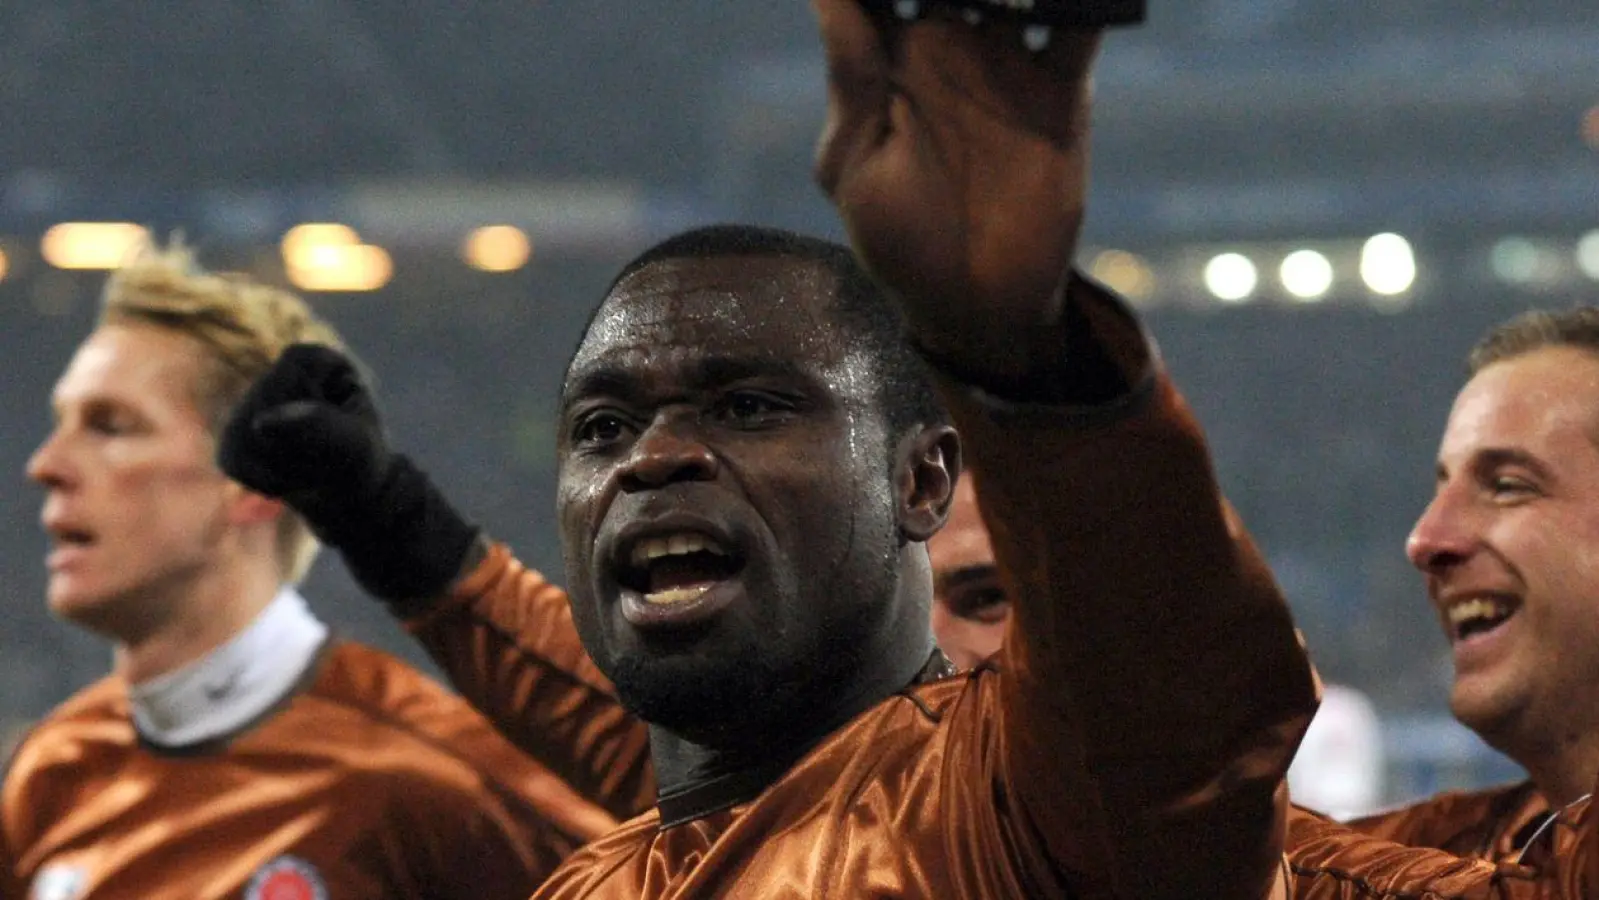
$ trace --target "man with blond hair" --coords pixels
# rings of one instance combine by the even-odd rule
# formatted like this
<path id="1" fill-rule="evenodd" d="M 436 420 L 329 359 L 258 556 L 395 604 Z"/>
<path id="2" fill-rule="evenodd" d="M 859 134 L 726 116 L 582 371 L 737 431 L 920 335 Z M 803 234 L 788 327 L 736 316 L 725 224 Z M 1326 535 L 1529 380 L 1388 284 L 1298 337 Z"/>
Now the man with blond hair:
<path id="1" fill-rule="evenodd" d="M 596 753 L 616 772 L 643 769 L 642 735 L 619 725 L 617 742 L 560 743 L 557 716 L 542 765 L 515 748 L 467 704 L 393 657 L 332 637 L 295 588 L 315 556 L 318 539 L 287 506 L 230 480 L 215 464 L 216 435 L 245 391 L 293 343 L 342 347 L 336 332 L 291 294 L 239 278 L 202 272 L 183 247 L 145 248 L 107 281 L 99 323 L 77 351 L 53 391 L 54 428 L 28 464 L 27 474 L 45 490 L 41 522 L 50 539 L 48 601 L 53 614 L 110 641 L 114 671 L 64 703 L 23 738 L 6 772 L 0 800 L 0 897 L 69 900 L 84 898 L 367 898 L 525 896 L 570 852 L 639 806 L 623 789 L 652 793 L 647 775 L 608 782 L 610 793 L 562 777 Z M 421 555 L 385 570 L 391 585 L 415 598 L 449 596 L 456 579 Z M 479 538 L 460 522 L 453 553 Z"/>

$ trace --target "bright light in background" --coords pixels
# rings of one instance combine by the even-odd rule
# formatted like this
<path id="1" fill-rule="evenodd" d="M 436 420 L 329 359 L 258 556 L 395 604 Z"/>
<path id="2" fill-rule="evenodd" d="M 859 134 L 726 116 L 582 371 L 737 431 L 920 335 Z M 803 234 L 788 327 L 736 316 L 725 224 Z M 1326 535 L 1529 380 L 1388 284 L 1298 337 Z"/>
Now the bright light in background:
<path id="1" fill-rule="evenodd" d="M 307 223 L 292 227 L 281 239 L 281 250 L 285 265 L 291 268 L 309 266 L 321 247 L 355 246 L 361 242 L 356 230 L 347 225 L 336 223 Z"/>
<path id="2" fill-rule="evenodd" d="M 1333 266 L 1326 256 L 1314 250 L 1299 250 L 1287 256 L 1282 262 L 1279 273 L 1284 288 L 1296 298 L 1307 301 L 1316 301 L 1322 299 L 1332 287 L 1334 280 Z"/>
<path id="3" fill-rule="evenodd" d="M 1106 250 L 1096 256 L 1090 266 L 1090 275 L 1123 296 L 1134 302 L 1145 302 L 1152 298 L 1157 282 L 1154 273 L 1146 262 L 1135 254 L 1118 250 Z"/>
<path id="4" fill-rule="evenodd" d="M 499 273 L 514 271 L 526 265 L 532 254 L 532 244 L 527 235 L 517 227 L 506 225 L 492 225 L 476 229 L 468 235 L 462 247 L 462 256 L 469 265 L 481 271 Z"/>
<path id="5" fill-rule="evenodd" d="M 393 270 L 391 257 L 383 248 L 369 245 L 354 244 L 350 245 L 323 245 L 310 248 L 301 255 L 300 265 L 287 265 L 286 271 L 291 282 L 302 291 L 339 291 L 356 292 L 377 290 L 386 285 L 392 276 Z"/>
<path id="6" fill-rule="evenodd" d="M 1418 271 L 1413 249 L 1408 240 L 1398 234 L 1384 233 L 1370 238 L 1363 247 L 1360 264 L 1360 274 L 1367 287 L 1375 294 L 1390 297 L 1402 294 L 1411 289 L 1417 279 Z"/>
<path id="7" fill-rule="evenodd" d="M 1509 284 L 1526 284 L 1549 280 L 1556 274 L 1557 262 L 1547 252 L 1531 241 L 1518 237 L 1508 237 L 1495 244 L 1490 252 L 1490 265 L 1495 276 Z"/>
<path id="8" fill-rule="evenodd" d="M 1256 266 L 1248 257 L 1235 253 L 1227 253 L 1215 257 L 1205 266 L 1204 279 L 1207 288 L 1217 299 L 1231 303 L 1243 302 L 1253 294 L 1259 282 L 1259 275 Z"/>
<path id="9" fill-rule="evenodd" d="M 1577 263 L 1582 272 L 1591 279 L 1599 281 L 1599 228 L 1583 236 L 1577 244 L 1576 257 Z"/>
<path id="10" fill-rule="evenodd" d="M 2 247 L 0 249 L 0 280 L 3 280 L 9 268 L 9 261 Z"/>
<path id="11" fill-rule="evenodd" d="M 348 225 L 336 223 L 305 223 L 290 229 L 283 237 L 281 247 L 286 272 L 291 282 L 301 290 L 361 292 L 380 289 L 388 283 L 393 273 L 392 260 L 384 248 L 362 244 L 356 231 Z"/>
<path id="12" fill-rule="evenodd" d="M 60 269 L 114 269 L 124 263 L 137 244 L 147 239 L 149 233 L 142 226 L 124 222 L 68 222 L 55 225 L 46 231 L 41 240 L 41 254 L 47 263 Z"/>

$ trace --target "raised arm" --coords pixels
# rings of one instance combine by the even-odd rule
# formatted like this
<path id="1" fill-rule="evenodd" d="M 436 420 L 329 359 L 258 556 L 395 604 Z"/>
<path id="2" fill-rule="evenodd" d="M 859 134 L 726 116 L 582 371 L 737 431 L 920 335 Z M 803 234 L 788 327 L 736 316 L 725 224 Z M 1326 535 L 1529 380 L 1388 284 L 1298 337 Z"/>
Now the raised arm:
<path id="1" fill-rule="evenodd" d="M 1090 66 L 1100 44 L 1097 32 L 1057 32 L 1043 51 L 1028 51 L 1018 27 L 978 24 L 936 6 L 914 24 L 864 13 L 855 0 L 817 0 L 831 65 L 831 112 L 818 170 L 864 260 L 899 298 L 913 338 L 936 367 L 978 483 L 978 492 L 1017 611 L 1001 662 L 1000 731 L 1003 790 L 1054 864 L 1071 873 L 1084 894 L 1139 897 L 1266 897 L 1281 877 L 1283 779 L 1293 751 L 1316 706 L 1316 683 L 1281 596 L 1217 488 L 1199 431 L 1133 314 L 1110 293 L 1070 274 L 1085 194 Z"/>
<path id="2" fill-rule="evenodd" d="M 510 739 L 614 816 L 625 820 L 654 804 L 654 782 L 649 768 L 646 728 L 627 714 L 582 649 L 563 592 L 515 560 L 505 548 L 488 542 L 409 459 L 389 448 L 370 393 L 349 358 L 324 346 L 291 346 L 241 402 L 224 430 L 218 457 L 229 476 L 265 495 L 282 498 L 326 543 L 339 551 L 354 578 L 405 622 L 459 690 Z"/>
<path id="3" fill-rule="evenodd" d="M 1014 860 L 1042 852 L 1086 896 L 1364 898 L 1388 897 L 1577 898 L 1599 889 L 1594 822 L 1580 818 L 1537 869 L 1493 866 L 1375 840 L 1284 805 L 1287 764 L 1316 706 L 1316 682 L 1282 599 L 1251 542 L 1219 493 L 1200 432 L 1131 311 L 1113 295 L 1071 272 L 1086 186 L 1089 70 L 1100 39 L 1094 32 L 1029 32 L 935 4 L 915 23 L 864 11 L 861 0 L 816 0 L 829 56 L 830 112 L 817 173 L 842 213 L 859 254 L 900 300 L 912 338 L 935 367 L 979 484 L 977 491 L 1016 610 L 998 678 L 999 768 L 994 796 L 1017 811 L 1007 836 Z"/>

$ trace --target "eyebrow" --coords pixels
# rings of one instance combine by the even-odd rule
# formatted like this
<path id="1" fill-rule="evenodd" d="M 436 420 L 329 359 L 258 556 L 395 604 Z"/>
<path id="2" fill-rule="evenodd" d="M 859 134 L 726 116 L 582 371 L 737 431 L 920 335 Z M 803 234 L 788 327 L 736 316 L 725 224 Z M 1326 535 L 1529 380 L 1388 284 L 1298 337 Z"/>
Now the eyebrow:
<path id="1" fill-rule="evenodd" d="M 947 590 L 985 581 L 995 578 L 998 574 L 997 563 L 978 563 L 944 571 L 937 576 L 936 583 L 942 589 Z"/>
<path id="2" fill-rule="evenodd" d="M 743 380 L 757 378 L 774 378 L 815 383 L 815 375 L 791 359 L 769 356 L 743 355 L 718 355 L 702 358 L 696 362 L 689 378 L 691 389 L 712 388 Z M 595 396 L 612 396 L 625 399 L 635 398 L 644 392 L 642 380 L 631 367 L 606 364 L 584 370 L 571 379 L 562 402 L 563 413 L 583 399 Z"/>
<path id="3" fill-rule="evenodd" d="M 1513 448 L 1492 447 L 1476 452 L 1469 461 L 1468 470 L 1477 473 L 1490 472 L 1502 467 L 1519 465 L 1531 470 L 1540 477 L 1547 478 L 1551 476 L 1549 469 L 1540 459 L 1524 450 Z M 1444 463 L 1438 462 L 1435 472 L 1438 481 L 1446 480 L 1448 473 Z"/>

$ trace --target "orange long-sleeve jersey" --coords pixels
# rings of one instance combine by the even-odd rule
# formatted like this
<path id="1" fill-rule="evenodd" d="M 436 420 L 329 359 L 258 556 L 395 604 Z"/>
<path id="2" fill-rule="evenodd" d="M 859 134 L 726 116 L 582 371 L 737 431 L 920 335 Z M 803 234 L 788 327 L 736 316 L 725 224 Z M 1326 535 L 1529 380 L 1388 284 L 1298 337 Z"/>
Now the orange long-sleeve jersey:
<path id="1" fill-rule="evenodd" d="M 1514 861 L 1523 854 L 1529 840 L 1542 829 L 1548 832 L 1562 830 L 1559 822 L 1548 822 L 1551 812 L 1548 802 L 1529 780 L 1512 785 L 1472 792 L 1447 792 L 1410 805 L 1354 820 L 1349 823 L 1353 829 L 1399 843 L 1443 849 L 1457 854 L 1495 861 Z"/>
<path id="2" fill-rule="evenodd" d="M 907 688 L 830 736 L 753 801 L 695 816 L 693 797 L 670 798 L 690 819 L 662 829 L 659 813 L 649 813 L 572 857 L 538 896 L 563 898 L 854 897 L 1251 896 L 1263 894 L 1280 871 L 1280 780 L 1316 704 L 1314 679 L 1282 599 L 1254 549 L 1221 500 L 1196 426 L 1167 381 L 1151 372 L 1136 395 L 1106 409 L 1000 409 L 957 388 L 948 392 L 957 423 L 977 463 L 979 489 L 1013 595 L 1022 598 L 1001 663 L 968 676 Z M 478 654 L 472 664 L 447 667 L 458 686 L 502 721 L 515 721 L 519 678 L 501 656 Z M 518 627 L 501 606 L 500 623 L 470 622 L 477 636 L 457 643 L 514 642 Z"/>
<path id="3" fill-rule="evenodd" d="M 326 645 L 302 686 L 256 723 L 227 739 L 176 753 L 142 743 L 131 721 L 127 685 L 105 678 L 68 701 L 25 738 L 13 758 L 0 795 L 0 898 L 7 900 L 132 900 L 358 900 L 362 898 L 471 898 L 524 896 L 576 847 L 615 826 L 615 818 L 510 744 L 470 705 L 393 657 L 354 643 Z"/>
<path id="4" fill-rule="evenodd" d="M 1488 898 L 1583 897 L 1588 870 L 1552 866 L 1541 873 L 1377 841 L 1288 806 L 1280 789 L 1289 761 L 1316 705 L 1315 679 L 1281 597 L 1254 548 L 1219 494 L 1197 426 L 1169 381 L 1157 373 L 1134 395 L 1100 409 L 1018 408 L 989 403 L 955 384 L 945 394 L 980 477 L 980 496 L 1017 611 L 1000 661 L 968 675 L 908 687 L 831 735 L 753 800 L 718 809 L 716 796 L 668 797 L 667 817 L 654 810 L 580 851 L 537 893 L 537 898 L 912 898 L 1103 897 Z M 518 598 L 538 585 L 501 557 L 480 568 L 483 590 L 472 617 L 454 620 L 448 646 L 473 649 L 441 656 L 457 684 L 505 724 L 525 719 L 519 708 L 548 669 L 528 661 L 563 651 L 540 643 L 563 632 L 523 628 Z"/>
<path id="5" fill-rule="evenodd" d="M 610 683 L 588 657 L 578 638 L 565 592 L 514 558 L 505 545 L 493 544 L 484 559 L 439 606 L 405 623 L 458 690 L 513 742 L 622 821 L 650 808 L 655 803 L 655 782 L 650 764 L 647 726 L 623 710 Z"/>

